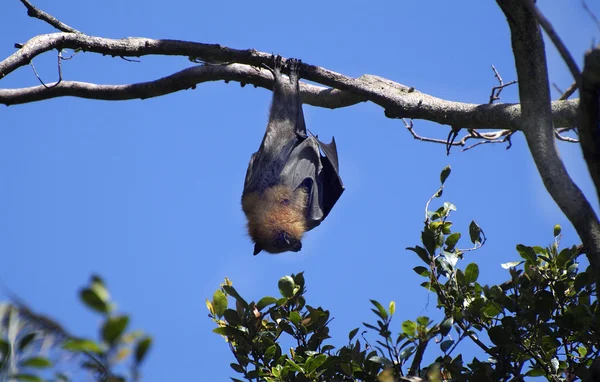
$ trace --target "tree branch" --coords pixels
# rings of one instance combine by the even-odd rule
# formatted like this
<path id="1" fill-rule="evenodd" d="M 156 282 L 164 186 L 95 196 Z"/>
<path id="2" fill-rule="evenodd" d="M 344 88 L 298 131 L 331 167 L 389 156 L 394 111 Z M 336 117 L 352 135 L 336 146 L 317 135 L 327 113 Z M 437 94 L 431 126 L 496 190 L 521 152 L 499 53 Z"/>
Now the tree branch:
<path id="1" fill-rule="evenodd" d="M 575 61 L 548 19 L 544 16 L 535 4 L 533 0 L 525 0 L 524 4 L 529 11 L 531 13 L 547 34 L 559 52 L 561 56 L 567 65 L 576 83 L 579 84 L 581 80 L 581 74 Z"/>
<path id="2" fill-rule="evenodd" d="M 34 6 L 27 0 L 20 0 L 22 4 L 26 7 L 28 11 L 27 14 L 31 17 L 39 19 L 46 22 L 57 29 L 64 32 L 81 33 L 77 30 L 63 23 L 51 15 L 39 9 Z"/>
<path id="3" fill-rule="evenodd" d="M 13 54 L 0 62 L 0 78 L 27 64 L 36 56 L 54 49 L 76 49 L 113 56 L 178 55 L 202 60 L 207 63 L 236 62 L 245 65 L 209 65 L 192 67 L 155 81 L 130 85 L 102 85 L 65 81 L 51 89 L 36 87 L 10 90 L 0 88 L 0 103 L 8 105 L 35 101 L 62 96 L 73 96 L 96 99 L 118 100 L 153 97 L 193 87 L 199 82 L 222 80 L 234 80 L 271 89 L 272 77 L 258 67 L 271 62 L 271 54 L 250 50 L 238 50 L 214 44 L 206 44 L 174 40 L 156 40 L 144 38 L 109 39 L 72 33 L 53 33 L 34 37 Z M 371 101 L 385 109 L 385 115 L 391 118 L 407 118 L 428 120 L 440 124 L 475 129 L 501 129 L 518 130 L 520 125 L 520 104 L 510 104 L 478 105 L 445 100 L 421 93 L 412 88 L 377 76 L 369 75 L 353 78 L 313 65 L 305 64 L 303 78 L 331 87 L 327 88 L 303 84 L 303 101 L 308 104 L 331 108 L 349 106 L 360 102 Z M 577 100 L 557 101 L 553 104 L 553 116 L 558 126 L 573 126 L 576 121 Z"/>
<path id="4" fill-rule="evenodd" d="M 596 273 L 596 284 L 600 283 L 600 224 L 594 211 L 582 192 L 569 176 L 564 165 L 559 156 L 555 145 L 549 84 L 544 44 L 537 21 L 522 0 L 497 0 L 498 4 L 506 16 L 510 27 L 512 44 L 519 83 L 519 92 L 522 108 L 522 128 L 533 158 L 545 186 L 549 193 L 563 212 L 573 225 L 586 248 L 586 254 Z"/>

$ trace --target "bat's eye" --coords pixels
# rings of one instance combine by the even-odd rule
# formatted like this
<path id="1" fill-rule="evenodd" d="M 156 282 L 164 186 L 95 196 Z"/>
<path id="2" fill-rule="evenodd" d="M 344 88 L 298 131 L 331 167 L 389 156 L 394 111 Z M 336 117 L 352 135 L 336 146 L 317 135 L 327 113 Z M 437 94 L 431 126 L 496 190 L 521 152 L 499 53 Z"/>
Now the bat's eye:
<path id="1" fill-rule="evenodd" d="M 290 200 L 286 198 L 286 199 L 281 200 L 281 204 L 285 205 L 289 205 L 290 204 Z"/>

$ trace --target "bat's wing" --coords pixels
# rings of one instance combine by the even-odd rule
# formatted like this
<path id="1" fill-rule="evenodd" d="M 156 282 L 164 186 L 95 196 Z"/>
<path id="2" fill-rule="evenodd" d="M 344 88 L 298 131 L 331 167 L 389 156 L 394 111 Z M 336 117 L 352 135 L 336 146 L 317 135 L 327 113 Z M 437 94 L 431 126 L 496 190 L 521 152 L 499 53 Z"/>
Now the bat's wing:
<path id="1" fill-rule="evenodd" d="M 244 187 L 244 193 L 248 189 L 252 179 L 254 167 L 254 164 L 257 154 L 258 153 L 253 153 L 249 162 L 245 178 Z"/>
<path id="2" fill-rule="evenodd" d="M 315 138 L 319 147 L 325 155 L 325 157 L 321 156 L 322 167 L 321 176 L 322 189 L 323 189 L 322 195 L 323 219 L 327 216 L 343 192 L 344 188 L 341 178 L 339 175 L 339 164 L 335 140 L 332 136 L 332 142 L 328 144 L 322 142 Z"/>
<path id="3" fill-rule="evenodd" d="M 293 189 L 304 186 L 308 192 L 307 225 L 307 231 L 319 225 L 329 213 L 341 195 L 344 189 L 338 173 L 339 169 L 335 141 L 329 144 L 324 144 L 313 136 L 309 136 L 298 144 L 292 151 L 280 175 L 282 182 Z M 326 156 L 321 155 L 321 149 Z"/>

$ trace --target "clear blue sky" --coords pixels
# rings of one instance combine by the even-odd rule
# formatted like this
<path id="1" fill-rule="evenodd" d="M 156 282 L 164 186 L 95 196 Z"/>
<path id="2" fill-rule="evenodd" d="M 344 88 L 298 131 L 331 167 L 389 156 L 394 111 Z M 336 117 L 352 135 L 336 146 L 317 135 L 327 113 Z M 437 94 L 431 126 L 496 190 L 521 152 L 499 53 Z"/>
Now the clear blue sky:
<path id="1" fill-rule="evenodd" d="M 498 264 L 518 259 L 515 244 L 545 245 L 551 242 L 554 223 L 564 225 L 564 244 L 578 243 L 578 237 L 544 189 L 521 134 L 517 134 L 509 151 L 502 145 L 487 145 L 446 157 L 444 146 L 414 141 L 401 121 L 386 119 L 380 107 L 367 103 L 335 111 L 304 106 L 308 128 L 322 138 L 336 137 L 345 192 L 324 224 L 306 235 L 301 253 L 253 256 L 239 202 L 249 157 L 258 148 L 267 120 L 270 91 L 219 82 L 200 84 L 196 89 L 142 101 L 111 102 L 64 98 L 0 109 L 0 278 L 32 306 L 55 317 L 78 335 L 95 335 L 99 320 L 78 301 L 77 291 L 94 272 L 104 277 L 121 311 L 133 315 L 132 327 L 152 333 L 156 342 L 143 370 L 145 381 L 186 380 L 200 372 L 203 380 L 226 380 L 232 358 L 226 344 L 213 330 L 204 302 L 227 276 L 248 301 L 277 293 L 277 280 L 283 275 L 305 271 L 309 304 L 331 309 L 333 344 L 344 344 L 349 330 L 372 318 L 368 298 L 397 302 L 396 324 L 423 314 L 437 317 L 435 299 L 418 285 L 422 280 L 412 270 L 420 261 L 404 248 L 418 244 L 426 200 L 437 189 L 440 170 L 449 163 L 453 170 L 442 199 L 456 204 L 455 228 L 466 233 L 470 220 L 477 220 L 489 238 L 485 248 L 466 257 L 480 264 L 482 283 L 504 282 L 508 274 Z M 351 76 L 368 73 L 385 77 L 441 98 L 485 104 L 496 81 L 489 65 L 494 64 L 507 82 L 516 78 L 506 20 L 494 1 L 373 1 L 365 3 L 315 1 L 281 2 L 119 1 L 38 1 L 34 4 L 87 34 L 116 38 L 132 36 L 188 40 L 278 53 Z M 65 79 L 114 84 L 153 80 L 192 65 L 186 58 L 143 57 L 139 64 L 85 52 L 62 65 Z M 578 2 L 546 2 L 540 4 L 580 64 L 585 50 L 600 33 Z M 54 30 L 43 22 L 29 18 L 19 0 L 4 0 L 0 17 L 0 56 L 4 58 L 14 52 L 13 44 Z M 596 206 L 595 195 L 577 145 L 560 144 L 561 153 L 572 175 Z M 565 90 L 573 81 L 552 46 L 547 45 L 551 80 Z M 38 85 L 30 68 L 23 67 L 0 81 L 2 89 Z M 34 60 L 42 77 L 49 82 L 56 80 L 55 52 Z M 415 130 L 424 135 L 446 137 L 449 127 L 415 120 Z M 502 102 L 517 102 L 516 86 L 504 91 Z M 600 16 L 600 4 L 591 0 L 587 1 Z"/>

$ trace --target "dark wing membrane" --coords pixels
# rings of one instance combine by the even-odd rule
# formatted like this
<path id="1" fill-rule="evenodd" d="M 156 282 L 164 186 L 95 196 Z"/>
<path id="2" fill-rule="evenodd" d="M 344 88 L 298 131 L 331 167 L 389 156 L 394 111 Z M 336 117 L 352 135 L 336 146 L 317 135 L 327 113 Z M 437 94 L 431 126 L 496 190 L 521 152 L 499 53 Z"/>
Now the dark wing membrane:
<path id="1" fill-rule="evenodd" d="M 324 158 L 321 154 L 322 170 L 320 176 L 320 180 L 322 192 L 322 199 L 323 219 L 327 216 L 343 192 L 344 188 L 342 181 L 339 175 L 339 167 L 336 144 L 333 137 L 331 143 L 327 144 L 316 139 L 320 149 L 326 154 Z"/>
<path id="2" fill-rule="evenodd" d="M 322 167 L 320 154 L 318 144 L 315 139 L 311 136 L 300 143 L 293 149 L 280 175 L 282 183 L 294 190 L 300 187 L 305 187 L 308 193 L 307 214 L 307 231 L 319 225 L 325 215 L 322 209 L 322 191 L 319 180 Z"/>
<path id="3" fill-rule="evenodd" d="M 244 185 L 244 192 L 250 192 L 250 190 L 248 190 L 253 174 L 253 167 L 255 159 L 258 153 L 254 153 L 254 155 L 253 153 L 249 162 L 245 178 Z"/>

